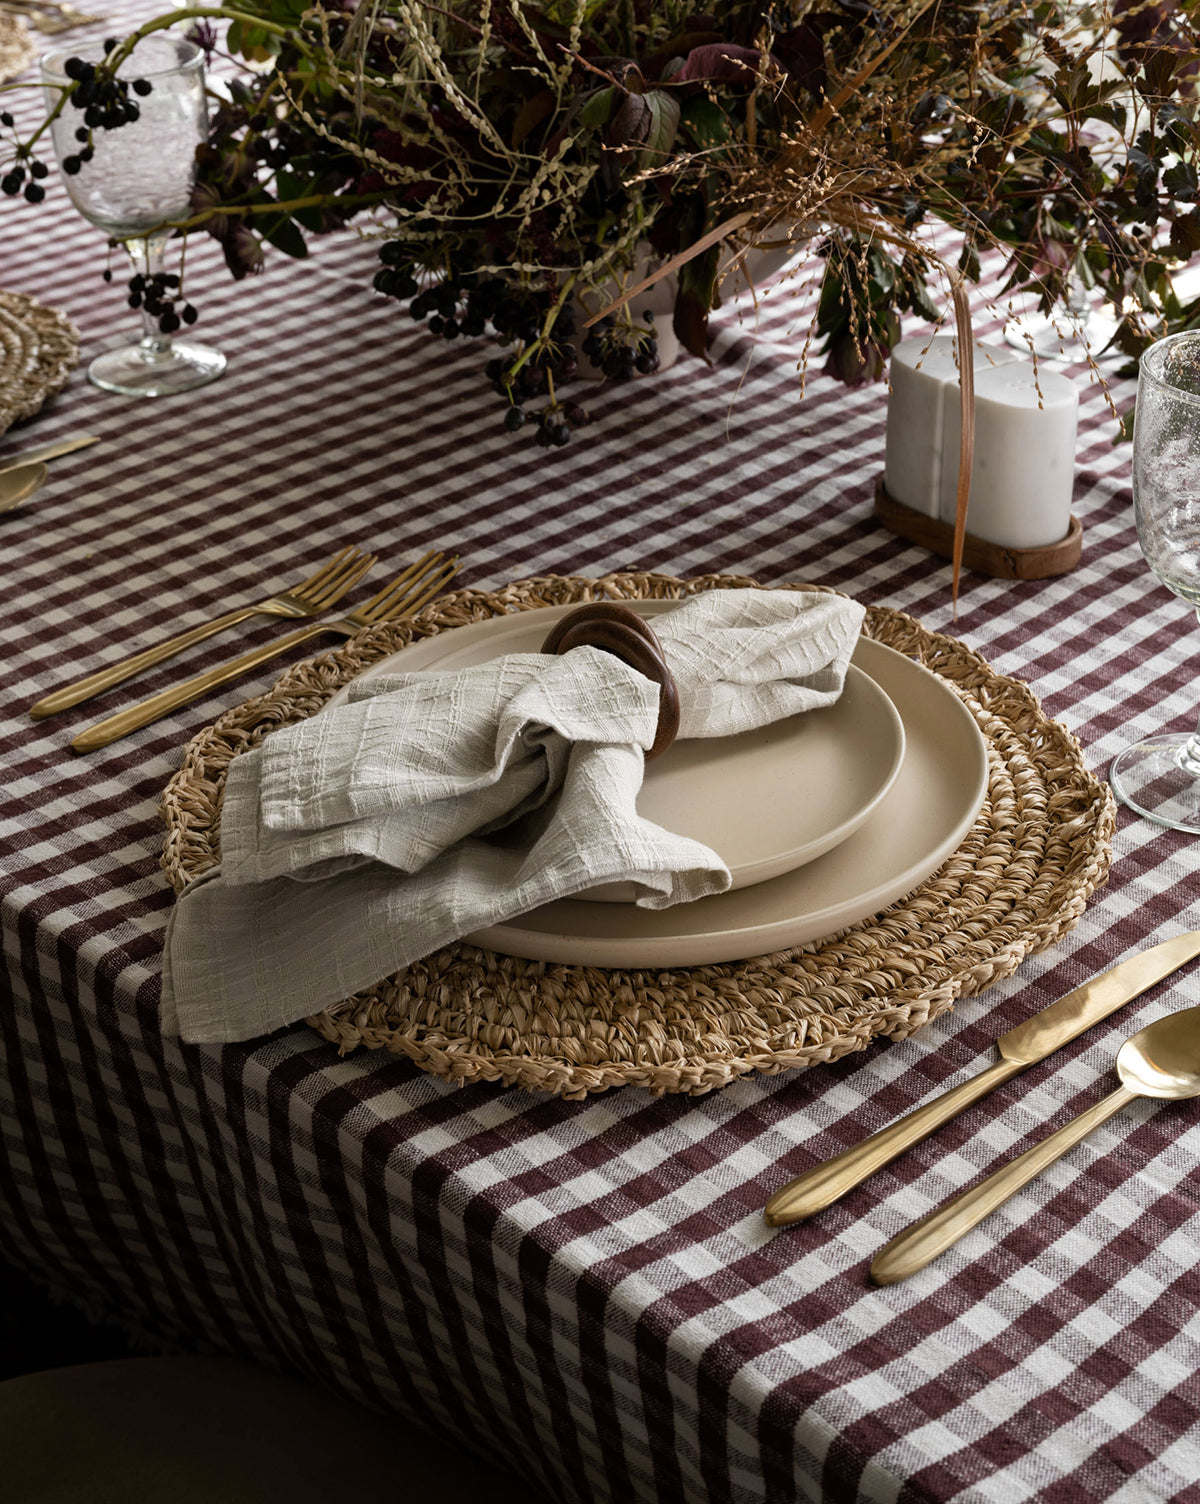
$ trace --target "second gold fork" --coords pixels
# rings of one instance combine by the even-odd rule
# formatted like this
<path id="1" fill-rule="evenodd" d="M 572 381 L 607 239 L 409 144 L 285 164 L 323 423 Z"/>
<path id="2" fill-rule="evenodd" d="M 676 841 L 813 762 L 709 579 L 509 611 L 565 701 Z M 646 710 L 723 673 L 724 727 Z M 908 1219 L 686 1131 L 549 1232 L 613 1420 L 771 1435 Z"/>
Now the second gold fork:
<path id="1" fill-rule="evenodd" d="M 331 558 L 321 569 L 292 589 L 249 606 L 236 609 L 49 694 L 32 706 L 28 712 L 33 719 L 42 719 L 82 703 L 112 687 L 257 614 L 299 618 L 320 615 L 341 600 L 377 562 L 377 556 L 348 545 Z"/>
<path id="2" fill-rule="evenodd" d="M 75 753 L 99 749 L 259 667 L 297 645 L 328 632 L 352 638 L 362 628 L 413 614 L 439 594 L 459 570 L 458 556 L 448 558 L 439 552 L 431 552 L 410 566 L 362 606 L 341 619 L 311 624 L 172 688 L 80 732 L 70 744 Z"/>

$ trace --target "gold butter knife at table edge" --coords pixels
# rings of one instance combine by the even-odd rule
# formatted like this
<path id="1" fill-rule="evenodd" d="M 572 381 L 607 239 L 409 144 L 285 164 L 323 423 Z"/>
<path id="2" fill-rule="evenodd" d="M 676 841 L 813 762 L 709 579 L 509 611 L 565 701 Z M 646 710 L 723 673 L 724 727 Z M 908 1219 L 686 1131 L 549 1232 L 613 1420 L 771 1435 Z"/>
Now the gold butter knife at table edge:
<path id="1" fill-rule="evenodd" d="M 99 441 L 99 436 L 89 435 L 51 443 L 22 452 L 0 462 L 0 475 L 27 464 L 43 462 L 69 454 Z"/>
<path id="2" fill-rule="evenodd" d="M 1200 931 L 1190 931 L 1161 942 L 1093 978 L 997 1039 L 1000 1061 L 832 1159 L 796 1177 L 771 1197 L 763 1213 L 768 1226 L 780 1226 L 807 1219 L 829 1206 L 908 1149 L 915 1146 L 989 1092 L 1047 1056 L 1200 954 Z"/>

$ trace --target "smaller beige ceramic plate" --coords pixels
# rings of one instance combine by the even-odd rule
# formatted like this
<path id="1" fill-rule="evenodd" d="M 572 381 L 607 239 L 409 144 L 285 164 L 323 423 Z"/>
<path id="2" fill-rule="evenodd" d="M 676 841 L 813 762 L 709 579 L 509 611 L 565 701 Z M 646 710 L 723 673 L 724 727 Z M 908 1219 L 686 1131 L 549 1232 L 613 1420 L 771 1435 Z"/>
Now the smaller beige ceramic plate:
<path id="1" fill-rule="evenodd" d="M 866 673 L 851 665 L 842 696 L 831 706 L 800 714 L 738 736 L 677 740 L 661 757 L 648 764 L 637 807 L 642 817 L 715 850 L 730 869 L 733 889 L 757 884 L 809 863 L 847 839 L 871 816 L 898 776 L 905 753 L 904 727 L 886 692 Z M 458 669 L 509 653 L 537 652 L 552 624 L 574 607 L 555 607 L 525 612 L 470 625 L 424 640 L 367 671 L 362 677 L 420 669 Z M 612 884 L 578 895 L 578 901 L 629 902 L 636 896 L 629 884 Z M 629 602 L 645 615 L 656 615 L 679 604 L 671 601 Z"/>

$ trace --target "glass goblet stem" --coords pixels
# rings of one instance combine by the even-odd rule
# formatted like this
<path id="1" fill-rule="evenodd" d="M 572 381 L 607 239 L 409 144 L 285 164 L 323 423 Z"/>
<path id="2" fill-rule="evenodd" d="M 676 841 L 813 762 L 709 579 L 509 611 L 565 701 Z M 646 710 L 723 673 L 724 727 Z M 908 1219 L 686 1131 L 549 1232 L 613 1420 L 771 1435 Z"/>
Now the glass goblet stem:
<path id="1" fill-rule="evenodd" d="M 123 245 L 135 273 L 143 276 L 148 283 L 163 272 L 165 247 L 169 236 L 165 234 L 147 236 L 139 240 L 125 240 Z M 141 310 L 143 334 L 138 347 L 142 357 L 147 363 L 156 364 L 170 361 L 173 355 L 172 336 L 160 330 L 158 317 L 149 313 L 143 303 Z"/>
<path id="2" fill-rule="evenodd" d="M 160 328 L 159 317 L 148 312 L 143 301 L 141 309 L 142 335 L 137 343 L 101 354 L 88 366 L 88 379 L 101 389 L 130 396 L 156 397 L 189 390 L 215 379 L 226 368 L 224 355 L 192 340 L 177 340 Z M 171 233 L 161 232 L 122 241 L 134 272 L 149 280 L 163 272 L 165 248 Z"/>
<path id="3" fill-rule="evenodd" d="M 1178 758 L 1180 767 L 1197 779 L 1200 779 L 1200 724 L 1198 728 L 1179 751 Z"/>

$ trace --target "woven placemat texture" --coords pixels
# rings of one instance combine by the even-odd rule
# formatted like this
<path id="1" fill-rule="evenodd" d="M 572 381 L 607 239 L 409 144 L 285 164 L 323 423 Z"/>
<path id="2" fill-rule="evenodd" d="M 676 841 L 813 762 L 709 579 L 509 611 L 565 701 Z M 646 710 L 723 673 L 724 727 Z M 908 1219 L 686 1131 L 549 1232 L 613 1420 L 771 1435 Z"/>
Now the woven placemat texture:
<path id="1" fill-rule="evenodd" d="M 16 422 L 34 416 L 47 400 L 62 389 L 79 358 L 79 338 L 77 330 L 64 313 L 43 305 L 29 295 L 0 291 L 0 434 Z"/>
<path id="2" fill-rule="evenodd" d="M 427 1072 L 456 1081 L 485 1080 L 575 1098 L 621 1085 L 699 1095 L 752 1072 L 774 1073 L 836 1059 L 880 1036 L 905 1037 L 953 1005 L 1012 973 L 1026 955 L 1050 946 L 1077 922 L 1091 893 L 1108 878 L 1115 813 L 1111 791 L 1087 770 L 1076 738 L 1045 716 L 1029 687 L 995 673 L 976 652 L 892 609 L 871 607 L 863 632 L 941 675 L 972 711 L 988 743 L 989 789 L 970 836 L 937 874 L 883 913 L 812 946 L 739 962 L 663 971 L 629 971 L 522 961 L 460 943 L 446 948 L 307 1022 L 343 1052 L 361 1045 L 406 1056 Z M 220 799 L 229 762 L 277 727 L 308 717 L 363 669 L 424 636 L 517 610 L 600 599 L 681 598 L 702 590 L 755 586 L 754 580 L 721 575 L 686 579 L 632 572 L 595 579 L 549 576 L 520 581 L 494 593 L 464 590 L 440 597 L 415 618 L 368 629 L 339 649 L 291 668 L 270 692 L 231 710 L 191 742 L 161 804 L 168 831 L 162 863 L 176 892 L 219 862 Z"/>
<path id="3" fill-rule="evenodd" d="M 38 48 L 25 19 L 0 9 L 0 83 L 7 82 L 25 71 L 37 58 Z"/>

